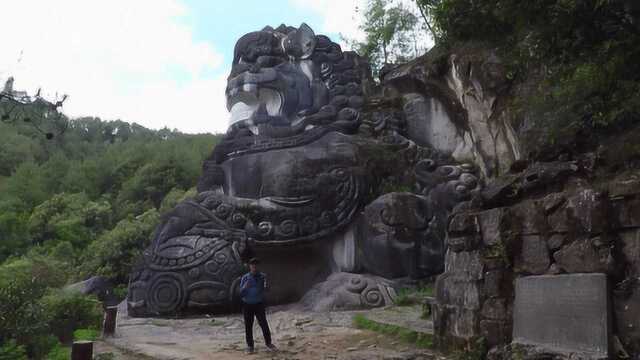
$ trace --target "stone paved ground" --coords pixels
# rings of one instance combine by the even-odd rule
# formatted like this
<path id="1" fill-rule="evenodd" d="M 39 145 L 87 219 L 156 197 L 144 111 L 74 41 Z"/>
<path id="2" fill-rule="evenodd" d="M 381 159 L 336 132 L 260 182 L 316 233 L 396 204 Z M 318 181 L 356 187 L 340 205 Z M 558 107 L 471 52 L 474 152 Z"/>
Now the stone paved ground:
<path id="1" fill-rule="evenodd" d="M 258 326 L 255 327 L 257 353 L 253 355 L 244 355 L 244 325 L 239 314 L 211 317 L 202 317 L 182 319 L 134 318 L 119 315 L 117 336 L 107 339 L 105 345 L 120 349 L 130 356 L 134 354 L 154 359 L 192 359 L 196 360 L 223 359 L 368 359 L 445 359 L 430 351 L 416 348 L 390 337 L 372 332 L 352 328 L 352 317 L 359 312 L 354 311 L 319 313 L 304 313 L 295 308 L 269 308 L 268 319 L 273 333 L 274 341 L 280 350 L 275 353 L 267 352 Z M 428 329 L 429 323 L 423 320 L 416 320 L 420 310 L 408 308 L 389 308 L 363 312 L 368 317 L 376 321 L 403 325 L 407 322 L 420 327 L 419 332 Z M 131 357 L 122 357 L 127 360 Z"/>

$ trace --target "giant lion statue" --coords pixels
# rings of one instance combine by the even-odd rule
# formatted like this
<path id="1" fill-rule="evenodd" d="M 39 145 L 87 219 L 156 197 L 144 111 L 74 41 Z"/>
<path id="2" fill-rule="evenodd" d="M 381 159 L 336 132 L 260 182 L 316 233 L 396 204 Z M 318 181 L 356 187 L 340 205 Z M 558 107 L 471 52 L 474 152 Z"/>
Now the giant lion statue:
<path id="1" fill-rule="evenodd" d="M 227 133 L 204 164 L 196 196 L 179 204 L 163 218 L 130 278 L 128 304 L 129 314 L 134 316 L 177 315 L 193 312 L 211 312 L 232 310 L 238 301 L 238 284 L 248 257 L 259 256 L 272 286 L 266 298 L 271 304 L 297 302 L 312 310 L 350 309 L 380 306 L 393 302 L 398 279 L 417 279 L 442 272 L 444 264 L 446 218 L 451 209 L 477 192 L 480 185 L 473 166 L 455 163 L 452 159 L 427 146 L 418 146 L 405 135 L 403 113 L 385 105 L 384 98 L 378 96 L 366 61 L 354 52 L 344 51 L 327 37 L 315 34 L 309 26 L 303 24 L 297 28 L 282 25 L 276 29 L 269 27 L 245 35 L 238 40 L 226 89 L 227 107 L 230 113 L 230 125 Z"/>

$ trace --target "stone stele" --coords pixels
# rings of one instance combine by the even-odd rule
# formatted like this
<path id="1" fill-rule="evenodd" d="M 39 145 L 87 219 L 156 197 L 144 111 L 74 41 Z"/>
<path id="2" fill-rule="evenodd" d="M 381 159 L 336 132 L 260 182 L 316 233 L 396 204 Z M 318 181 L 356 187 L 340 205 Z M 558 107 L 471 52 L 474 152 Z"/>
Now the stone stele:
<path id="1" fill-rule="evenodd" d="M 516 279 L 516 294 L 514 314 L 513 343 L 537 346 L 562 353 L 580 353 L 587 358 L 600 358 L 608 356 L 610 322 L 606 274 L 594 273 L 592 274 L 574 274 L 550 276 L 532 276 Z"/>

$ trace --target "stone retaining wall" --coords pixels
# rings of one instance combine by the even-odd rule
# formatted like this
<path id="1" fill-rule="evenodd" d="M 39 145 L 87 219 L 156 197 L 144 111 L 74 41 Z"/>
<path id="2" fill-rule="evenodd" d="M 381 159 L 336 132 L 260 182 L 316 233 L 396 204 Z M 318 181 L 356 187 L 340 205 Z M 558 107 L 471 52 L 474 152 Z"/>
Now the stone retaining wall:
<path id="1" fill-rule="evenodd" d="M 447 240 L 449 247 L 446 257 L 445 272 L 438 277 L 436 284 L 436 304 L 434 308 L 434 324 L 437 340 L 441 346 L 469 346 L 482 337 L 491 350 L 490 354 L 501 354 L 498 349 L 512 341 L 514 290 L 514 280 L 519 277 L 544 274 L 603 273 L 607 275 L 611 290 L 609 295 L 613 306 L 613 333 L 627 353 L 640 355 L 640 178 L 639 174 L 625 176 L 596 187 L 579 175 L 578 169 L 574 175 L 559 176 L 545 184 L 537 183 L 527 185 L 526 172 L 509 179 L 499 178 L 488 185 L 481 198 L 458 207 L 449 220 Z"/>

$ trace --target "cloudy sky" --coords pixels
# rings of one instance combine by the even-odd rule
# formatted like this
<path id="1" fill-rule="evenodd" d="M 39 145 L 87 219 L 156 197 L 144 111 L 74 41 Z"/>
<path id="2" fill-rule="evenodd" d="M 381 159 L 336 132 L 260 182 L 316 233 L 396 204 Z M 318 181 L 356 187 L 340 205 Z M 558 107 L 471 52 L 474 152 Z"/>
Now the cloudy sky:
<path id="1" fill-rule="evenodd" d="M 304 21 L 316 31 L 339 41 L 341 33 L 348 37 L 359 37 L 355 8 L 365 0 L 112 0 L 108 1 L 88 0 L 23 0 L 15 1 L 3 0 L 0 4 L 2 33 L 0 45 L 0 82 L 10 75 L 15 77 L 15 88 L 33 93 L 40 87 L 48 98 L 70 94 L 63 111 L 71 116 L 97 116 L 106 120 L 119 119 L 157 129 L 165 126 L 191 133 L 226 131 L 228 116 L 224 103 L 224 88 L 232 57 L 233 46 L 240 36 L 268 25 L 276 26 L 282 23 L 297 26 Z"/>

